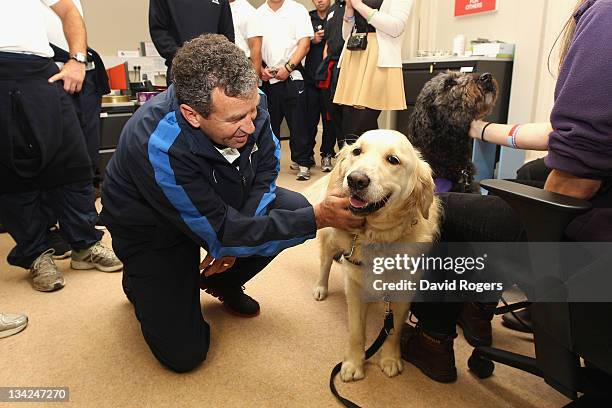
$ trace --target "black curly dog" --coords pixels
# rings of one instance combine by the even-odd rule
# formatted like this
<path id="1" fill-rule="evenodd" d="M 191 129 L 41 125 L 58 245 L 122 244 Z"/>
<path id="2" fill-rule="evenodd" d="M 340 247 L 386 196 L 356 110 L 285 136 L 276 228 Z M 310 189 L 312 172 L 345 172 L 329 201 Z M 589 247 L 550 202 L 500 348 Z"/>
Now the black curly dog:
<path id="1" fill-rule="evenodd" d="M 476 119 L 481 119 L 490 113 L 495 104 L 498 91 L 497 82 L 490 73 L 478 74 L 471 74 L 452 71 L 448 71 L 438 75 L 425 84 L 416 101 L 416 105 L 409 122 L 408 131 L 409 137 L 414 146 L 420 150 L 424 158 L 431 166 L 434 172 L 434 177 L 446 179 L 452 183 L 452 191 L 474 191 L 473 181 L 475 169 L 471 161 L 472 144 L 468 134 L 471 122 Z"/>

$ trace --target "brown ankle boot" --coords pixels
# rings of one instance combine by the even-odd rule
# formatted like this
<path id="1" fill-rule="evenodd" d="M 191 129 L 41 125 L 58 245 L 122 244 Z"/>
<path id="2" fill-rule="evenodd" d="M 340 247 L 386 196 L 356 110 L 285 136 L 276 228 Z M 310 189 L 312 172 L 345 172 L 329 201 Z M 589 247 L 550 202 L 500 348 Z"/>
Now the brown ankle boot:
<path id="1" fill-rule="evenodd" d="M 487 303 L 465 302 L 463 306 L 457 322 L 462 329 L 466 340 L 474 347 L 481 346 L 491 346 L 492 342 L 492 329 L 491 322 L 493 318 L 497 303 Z"/>
<path id="2" fill-rule="evenodd" d="M 454 382 L 457 378 L 453 345 L 456 334 L 450 335 L 438 335 L 425 333 L 419 325 L 414 327 L 406 323 L 403 326 L 400 341 L 402 358 L 418 367 L 425 375 L 438 382 L 445 383 Z"/>

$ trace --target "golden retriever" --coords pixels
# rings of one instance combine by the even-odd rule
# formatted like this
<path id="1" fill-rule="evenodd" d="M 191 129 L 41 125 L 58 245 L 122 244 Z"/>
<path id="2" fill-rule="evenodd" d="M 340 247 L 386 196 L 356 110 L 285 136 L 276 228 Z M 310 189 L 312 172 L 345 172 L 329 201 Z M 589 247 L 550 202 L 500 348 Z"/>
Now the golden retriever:
<path id="1" fill-rule="evenodd" d="M 361 261 L 361 246 L 371 243 L 384 243 L 405 242 L 426 243 L 435 241 L 438 235 L 440 211 L 438 200 L 434 195 L 434 184 L 430 167 L 413 147 L 406 136 L 399 132 L 391 130 L 375 130 L 364 133 L 354 144 L 345 146 L 339 153 L 337 162 L 328 179 L 327 191 L 339 191 L 350 197 L 350 208 L 354 213 L 366 215 L 365 229 L 357 233 L 356 245 L 348 263 L 345 259 L 342 265 L 345 277 L 345 288 L 348 310 L 349 342 L 340 373 L 343 381 L 352 381 L 364 378 L 365 346 L 365 324 L 368 305 L 360 299 L 363 280 L 363 269 L 353 263 Z M 347 254 L 351 252 L 354 234 L 333 228 L 326 228 L 318 233 L 321 253 L 320 276 L 312 294 L 316 300 L 322 300 L 327 296 L 329 275 L 334 256 L 340 253 Z M 395 330 L 386 340 L 380 351 L 379 366 L 387 376 L 392 377 L 402 372 L 403 364 L 400 354 L 399 331 L 406 318 L 410 303 L 392 303 Z"/>

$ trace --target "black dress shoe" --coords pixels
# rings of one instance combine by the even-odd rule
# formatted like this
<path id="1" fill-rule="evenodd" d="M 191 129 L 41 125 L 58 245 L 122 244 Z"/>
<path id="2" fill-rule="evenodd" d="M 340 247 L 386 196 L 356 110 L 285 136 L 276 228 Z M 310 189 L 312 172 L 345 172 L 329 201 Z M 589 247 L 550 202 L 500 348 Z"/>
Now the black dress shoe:
<path id="1" fill-rule="evenodd" d="M 526 333 L 533 333 L 531 317 L 530 311 L 529 307 L 515 312 L 516 317 L 510 312 L 506 313 L 502 316 L 502 324 L 510 329 Z M 521 320 L 520 321 L 516 318 L 517 317 Z"/>
<path id="2" fill-rule="evenodd" d="M 228 289 L 222 289 L 209 286 L 204 280 L 202 280 L 200 286 L 202 290 L 220 300 L 223 304 L 226 311 L 240 317 L 254 317 L 260 314 L 260 306 L 258 302 L 246 294 L 244 292 L 244 287 L 240 287 Z"/>

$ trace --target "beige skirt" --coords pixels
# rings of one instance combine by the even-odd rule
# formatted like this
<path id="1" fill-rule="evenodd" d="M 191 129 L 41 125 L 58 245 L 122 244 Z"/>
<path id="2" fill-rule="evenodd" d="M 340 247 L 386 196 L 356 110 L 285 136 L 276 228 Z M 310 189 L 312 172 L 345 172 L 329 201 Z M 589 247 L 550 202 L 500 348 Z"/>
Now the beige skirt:
<path id="1" fill-rule="evenodd" d="M 342 58 L 339 79 L 333 102 L 337 104 L 362 107 L 378 110 L 401 110 L 406 109 L 406 103 L 404 90 L 402 69 L 398 67 L 381 68 L 377 66 L 379 49 L 378 47 L 376 33 L 369 33 L 367 46 L 366 50 L 358 51 L 345 50 Z"/>

